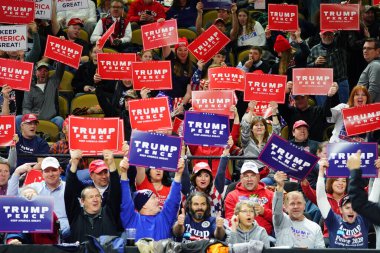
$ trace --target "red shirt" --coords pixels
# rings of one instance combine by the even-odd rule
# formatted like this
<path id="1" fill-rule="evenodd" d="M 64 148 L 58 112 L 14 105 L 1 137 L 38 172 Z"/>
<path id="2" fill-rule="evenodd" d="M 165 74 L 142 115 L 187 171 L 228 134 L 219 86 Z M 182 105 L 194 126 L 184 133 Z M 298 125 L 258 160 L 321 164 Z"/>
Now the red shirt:
<path id="1" fill-rule="evenodd" d="M 143 182 L 139 185 L 136 185 L 136 189 L 139 190 L 147 189 L 152 191 L 152 192 L 156 194 L 159 199 L 160 203 L 160 206 L 163 207 L 164 203 L 168 196 L 170 191 L 170 187 L 169 186 L 165 186 L 163 185 L 161 190 L 157 191 L 156 190 L 151 182 L 150 183 L 147 177 L 145 177 Z"/>

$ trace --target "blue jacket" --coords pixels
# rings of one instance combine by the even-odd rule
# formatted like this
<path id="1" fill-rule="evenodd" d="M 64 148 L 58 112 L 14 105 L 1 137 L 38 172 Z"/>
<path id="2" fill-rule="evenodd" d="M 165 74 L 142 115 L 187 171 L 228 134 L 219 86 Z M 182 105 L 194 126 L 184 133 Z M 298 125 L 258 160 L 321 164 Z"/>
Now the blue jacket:
<path id="1" fill-rule="evenodd" d="M 181 198 L 181 184 L 176 182 L 172 183 L 170 192 L 161 212 L 153 216 L 142 215 L 136 211 L 131 196 L 129 184 L 129 180 L 121 180 L 122 193 L 121 216 L 121 220 L 123 228 L 136 228 L 136 236 L 135 240 L 137 241 L 141 238 L 147 237 L 152 238 L 156 241 L 169 238 L 171 237 L 171 229 L 177 219 L 177 214 L 179 209 Z"/>

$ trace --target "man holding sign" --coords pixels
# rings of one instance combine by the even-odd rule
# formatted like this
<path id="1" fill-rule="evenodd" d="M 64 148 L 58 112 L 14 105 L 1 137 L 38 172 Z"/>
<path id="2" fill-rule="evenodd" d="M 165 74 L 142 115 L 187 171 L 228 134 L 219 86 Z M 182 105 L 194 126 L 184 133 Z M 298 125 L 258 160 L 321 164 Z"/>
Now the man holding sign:
<path id="1" fill-rule="evenodd" d="M 132 35 L 132 31 L 130 22 L 125 18 L 123 16 L 124 9 L 124 4 L 123 0 L 112 0 L 111 3 L 110 15 L 99 20 L 95 27 L 90 39 L 91 43 L 96 44 L 98 43 L 98 41 L 107 30 L 112 26 L 114 22 L 116 22 L 115 29 L 106 43 L 104 47 L 110 47 L 116 50 L 121 52 L 126 49 L 127 43 L 131 41 Z"/>

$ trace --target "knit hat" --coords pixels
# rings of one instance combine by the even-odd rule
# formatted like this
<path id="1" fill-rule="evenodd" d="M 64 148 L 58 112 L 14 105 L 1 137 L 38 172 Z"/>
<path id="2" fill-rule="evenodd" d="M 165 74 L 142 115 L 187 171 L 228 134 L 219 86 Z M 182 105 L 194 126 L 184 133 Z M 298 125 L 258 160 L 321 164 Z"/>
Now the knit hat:
<path id="1" fill-rule="evenodd" d="M 176 52 L 178 48 L 182 46 L 188 47 L 186 46 L 188 46 L 188 42 L 186 38 L 184 37 L 178 39 L 178 44 L 175 45 L 175 50 Z"/>
<path id="2" fill-rule="evenodd" d="M 136 191 L 133 195 L 133 199 L 135 208 L 137 211 L 140 211 L 142 208 L 148 201 L 152 195 L 154 193 L 150 190 L 138 190 L 140 191 Z"/>
<path id="3" fill-rule="evenodd" d="M 284 36 L 280 35 L 278 35 L 274 44 L 274 49 L 277 53 L 286 51 L 287 50 L 291 48 L 291 46 L 289 42 Z"/>

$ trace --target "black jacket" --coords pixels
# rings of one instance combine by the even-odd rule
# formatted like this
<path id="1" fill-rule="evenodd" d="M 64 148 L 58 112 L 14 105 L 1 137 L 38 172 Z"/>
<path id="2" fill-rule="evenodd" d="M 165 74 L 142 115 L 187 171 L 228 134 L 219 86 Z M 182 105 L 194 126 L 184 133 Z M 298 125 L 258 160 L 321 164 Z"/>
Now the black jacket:
<path id="1" fill-rule="evenodd" d="M 109 194 L 107 198 L 106 203 L 102 208 L 100 213 L 94 216 L 86 214 L 81 206 L 77 197 L 79 192 L 81 191 L 81 185 L 75 173 L 69 171 L 67 177 L 67 186 L 65 189 L 65 207 L 70 226 L 71 234 L 68 242 L 73 242 L 78 241 L 82 242 L 86 240 L 86 235 L 91 235 L 98 238 L 101 235 L 120 235 L 121 230 L 120 217 L 121 191 L 119 175 L 117 171 L 111 172 L 110 177 Z"/>
<path id="2" fill-rule="evenodd" d="M 380 212 L 380 204 L 368 201 L 368 195 L 365 189 L 366 185 L 366 180 L 362 178 L 362 171 L 359 169 L 350 171 L 350 176 L 349 189 L 348 191 L 352 206 L 355 211 L 362 216 L 367 219 L 375 225 L 380 225 L 380 216 L 378 215 Z"/>

